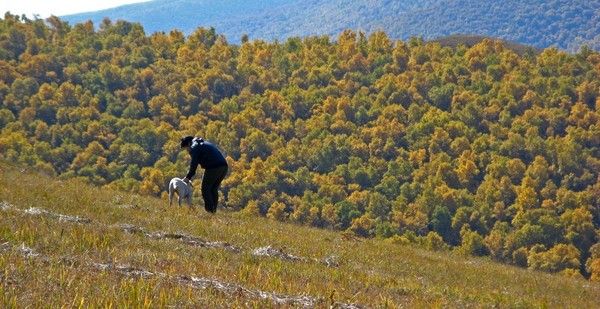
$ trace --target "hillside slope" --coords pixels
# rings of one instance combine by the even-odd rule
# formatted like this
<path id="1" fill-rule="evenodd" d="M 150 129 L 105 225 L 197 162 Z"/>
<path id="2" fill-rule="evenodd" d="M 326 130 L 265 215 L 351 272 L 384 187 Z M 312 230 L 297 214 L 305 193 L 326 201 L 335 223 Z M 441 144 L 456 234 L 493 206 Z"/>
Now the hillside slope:
<path id="1" fill-rule="evenodd" d="M 130 192 L 160 196 L 169 179 L 184 174 L 190 159 L 177 143 L 183 134 L 199 136 L 216 143 L 227 157 L 231 170 L 222 187 L 223 202 L 230 207 L 288 222 L 347 231 L 363 237 L 401 238 L 413 242 L 436 239 L 465 253 L 485 256 L 514 265 L 600 280 L 600 54 L 587 50 L 571 55 L 554 49 L 519 55 L 499 42 L 486 39 L 472 46 L 451 48 L 417 39 L 393 42 L 383 31 L 367 36 L 347 30 L 334 42 L 327 37 L 292 38 L 283 43 L 249 40 L 240 46 L 228 44 L 213 30 L 199 29 L 187 38 L 179 32 L 146 36 L 141 25 L 120 21 L 96 31 L 90 23 L 70 27 L 56 18 L 24 21 L 9 15 L 0 21 L 0 159 L 34 167 L 48 174 Z"/>
<path id="2" fill-rule="evenodd" d="M 93 20 L 96 25 L 106 16 L 112 19 L 123 19 L 142 23 L 149 32 L 166 31 L 177 28 L 189 34 L 199 26 L 214 26 L 218 32 L 225 34 L 229 40 L 237 42 L 244 32 L 252 38 L 283 40 L 291 36 L 328 35 L 337 36 L 344 28 L 368 31 L 383 30 L 395 39 L 406 39 L 412 36 L 421 36 L 428 39 L 454 34 L 474 34 L 501 38 L 542 48 L 552 46 L 564 49 L 575 50 L 584 43 L 596 49 L 600 48 L 600 0 L 515 1 L 438 0 L 396 1 L 384 0 L 374 1 L 326 0 L 292 1 L 271 0 L 267 1 L 250 1 L 234 0 L 226 1 L 206 0 L 202 1 L 182 0 L 172 1 L 157 0 L 102 11 L 65 16 L 66 20 L 72 23 Z"/>
<path id="3" fill-rule="evenodd" d="M 212 216 L 197 210 L 166 208 L 166 201 L 95 188 L 74 180 L 60 181 L 0 162 L 0 306 L 58 306 L 62 305 L 155 307 L 192 305 L 245 307 L 279 305 L 324 307 L 331 305 L 341 308 L 397 306 L 535 306 L 592 308 L 600 297 L 600 284 L 529 271 L 474 258 L 465 259 L 451 254 L 430 252 L 381 240 L 360 240 L 329 231 L 302 227 L 224 211 Z M 23 180 L 19 186 L 13 186 L 15 178 Z"/>

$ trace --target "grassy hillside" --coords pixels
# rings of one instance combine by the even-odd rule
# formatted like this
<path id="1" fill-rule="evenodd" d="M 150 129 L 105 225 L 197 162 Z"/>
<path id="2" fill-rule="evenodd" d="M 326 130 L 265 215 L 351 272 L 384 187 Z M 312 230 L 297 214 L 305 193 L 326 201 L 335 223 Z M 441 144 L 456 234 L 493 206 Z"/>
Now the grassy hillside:
<path id="1" fill-rule="evenodd" d="M 310 228 L 224 211 L 212 216 L 196 209 L 168 208 L 164 200 L 96 188 L 74 180 L 60 181 L 1 162 L 0 172 L 0 307 L 77 306 L 149 307 L 164 306 L 227 306 L 244 307 L 287 306 L 388 307 L 408 306 L 426 307 L 439 306 L 566 307 L 593 308 L 600 297 L 600 284 L 501 265 L 479 258 L 467 258 L 444 252 L 432 252 L 377 239 L 365 240 L 330 231 Z M 271 257 L 256 254 L 272 252 Z"/>
<path id="2" fill-rule="evenodd" d="M 427 241 L 478 256 L 486 255 L 509 264 L 600 280 L 600 54 L 587 49 L 572 55 L 555 49 L 519 54 L 497 41 L 485 39 L 473 45 L 450 47 L 417 39 L 393 41 L 382 31 L 368 36 L 348 30 L 335 39 L 327 37 L 291 38 L 284 42 L 249 41 L 233 46 L 212 29 L 200 28 L 188 37 L 177 31 L 147 36 L 140 24 L 108 21 L 97 31 L 90 22 L 71 27 L 59 19 L 25 20 L 8 14 L 0 23 L 0 158 L 33 167 L 48 174 L 130 192 L 160 196 L 169 178 L 185 174 L 190 157 L 178 147 L 179 137 L 192 134 L 216 143 L 226 155 L 232 171 L 223 183 L 223 203 L 232 208 L 283 221 L 347 231 L 362 237 L 384 237 L 417 243 Z"/>
<path id="3" fill-rule="evenodd" d="M 123 19 L 142 23 L 149 32 L 166 31 L 177 28 L 189 34 L 199 26 L 213 26 L 231 40 L 238 41 L 244 32 L 252 38 L 284 40 L 292 36 L 323 35 L 337 36 L 344 28 L 368 31 L 383 30 L 395 39 L 406 39 L 412 36 L 421 36 L 428 39 L 454 34 L 470 34 L 491 36 L 543 48 L 553 46 L 576 51 L 583 43 L 597 49 L 600 47 L 600 1 L 568 0 L 544 1 L 486 1 L 464 0 L 459 1 L 443 0 L 397 1 L 382 0 L 376 1 L 326 0 L 294 1 L 271 0 L 267 1 L 250 1 L 232 0 L 228 1 L 156 0 L 151 2 L 130 5 L 103 11 L 66 16 L 67 20 L 73 23 L 91 19 L 98 25 L 105 15 L 113 19 Z"/>

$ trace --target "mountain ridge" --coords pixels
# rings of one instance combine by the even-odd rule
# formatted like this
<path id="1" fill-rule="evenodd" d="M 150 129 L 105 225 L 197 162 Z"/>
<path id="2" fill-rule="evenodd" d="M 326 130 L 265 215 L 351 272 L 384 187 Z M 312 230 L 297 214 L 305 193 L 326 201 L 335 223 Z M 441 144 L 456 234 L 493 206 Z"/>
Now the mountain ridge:
<path id="1" fill-rule="evenodd" d="M 238 42 L 243 33 L 254 39 L 283 40 L 295 36 L 321 35 L 338 36 L 344 29 L 360 30 L 370 33 L 382 29 L 395 39 L 405 40 L 413 36 L 422 37 L 427 40 L 450 35 L 461 34 L 489 36 L 542 48 L 554 46 L 566 50 L 575 51 L 585 44 L 596 50 L 600 49 L 600 1 L 567 0 L 522 2 L 513 0 L 500 3 L 485 1 L 464 0 L 458 1 L 441 0 L 399 1 L 358 1 L 340 0 L 282 1 L 278 0 L 262 1 L 248 3 L 240 0 L 222 1 L 207 0 L 203 1 L 180 0 L 176 1 L 155 0 L 101 11 L 64 16 L 64 19 L 72 23 L 91 20 L 98 25 L 105 16 L 114 19 L 121 19 L 141 23 L 149 32 L 166 31 L 177 28 L 188 34 L 198 27 L 213 27 L 233 42 Z"/>

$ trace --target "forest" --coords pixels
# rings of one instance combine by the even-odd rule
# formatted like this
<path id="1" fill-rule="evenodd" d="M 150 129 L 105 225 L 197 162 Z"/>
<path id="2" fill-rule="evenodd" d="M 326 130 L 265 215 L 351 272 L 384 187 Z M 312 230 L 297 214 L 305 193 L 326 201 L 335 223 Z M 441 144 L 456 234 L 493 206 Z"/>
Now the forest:
<path id="1" fill-rule="evenodd" d="M 179 138 L 190 133 L 216 143 L 227 156 L 231 171 L 223 183 L 224 207 L 278 220 L 343 231 L 354 236 L 387 238 L 393 242 L 425 246 L 433 250 L 452 250 L 532 269 L 600 280 L 600 54 L 587 48 L 573 55 L 552 48 L 520 55 L 498 41 L 486 40 L 471 47 L 445 47 L 416 38 L 394 42 L 383 32 L 368 34 L 346 30 L 337 37 L 317 36 L 270 42 L 242 37 L 241 44 L 231 44 L 212 28 L 199 28 L 188 36 L 177 30 L 147 35 L 140 24 L 106 19 L 96 28 L 91 22 L 71 25 L 54 16 L 42 21 L 6 14 L 0 21 L 0 158 L 64 179 L 68 178 L 129 192 L 163 197 L 168 179 L 185 175 L 190 156 L 179 149 Z"/>

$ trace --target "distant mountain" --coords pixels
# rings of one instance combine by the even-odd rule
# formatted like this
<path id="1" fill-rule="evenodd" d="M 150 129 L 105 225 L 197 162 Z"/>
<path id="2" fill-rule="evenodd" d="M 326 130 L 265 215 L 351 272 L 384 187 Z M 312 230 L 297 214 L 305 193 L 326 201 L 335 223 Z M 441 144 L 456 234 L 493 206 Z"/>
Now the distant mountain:
<path id="1" fill-rule="evenodd" d="M 584 44 L 600 51 L 600 0 L 536 0 L 524 1 L 516 0 L 494 1 L 468 0 L 328 0 L 266 0 L 260 1 L 230 0 L 155 0 L 101 11 L 67 16 L 62 17 L 71 23 L 92 20 L 96 25 L 105 17 L 140 22 L 148 32 L 167 31 L 177 28 L 188 34 L 198 27 L 215 27 L 218 33 L 223 33 L 231 42 L 238 42 L 243 34 L 247 34 L 252 38 L 283 40 L 292 36 L 321 35 L 337 35 L 344 29 L 362 30 L 368 32 L 383 30 L 395 39 L 405 39 L 412 36 L 421 36 L 427 40 L 454 34 L 466 34 L 490 36 L 542 48 L 552 46 L 568 50 L 576 50 Z"/>

